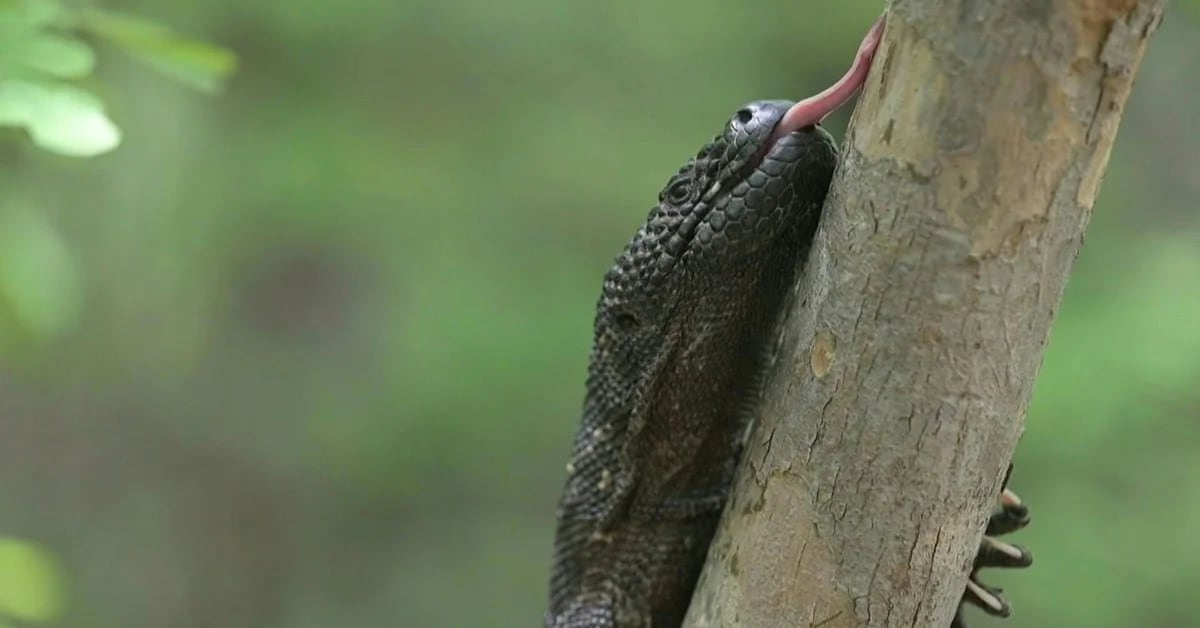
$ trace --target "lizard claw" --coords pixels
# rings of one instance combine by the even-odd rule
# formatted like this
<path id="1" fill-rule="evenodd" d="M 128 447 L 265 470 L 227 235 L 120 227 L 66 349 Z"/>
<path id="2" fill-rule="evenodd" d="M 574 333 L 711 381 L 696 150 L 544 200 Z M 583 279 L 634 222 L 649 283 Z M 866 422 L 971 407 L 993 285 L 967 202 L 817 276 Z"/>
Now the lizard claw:
<path id="1" fill-rule="evenodd" d="M 1009 617 L 1011 608 L 1001 589 L 989 587 L 981 583 L 978 577 L 980 569 L 996 567 L 1007 568 L 1024 568 L 1032 564 L 1032 554 L 1025 548 L 1002 541 L 994 537 L 1013 532 L 1027 526 L 1030 521 L 1029 510 L 1015 493 L 1007 488 L 1008 476 L 1013 471 L 1010 465 L 999 500 L 999 506 L 989 519 L 985 535 L 978 549 L 965 591 L 954 619 L 951 628 L 966 628 L 963 610 L 968 604 L 979 608 L 992 616 Z"/>

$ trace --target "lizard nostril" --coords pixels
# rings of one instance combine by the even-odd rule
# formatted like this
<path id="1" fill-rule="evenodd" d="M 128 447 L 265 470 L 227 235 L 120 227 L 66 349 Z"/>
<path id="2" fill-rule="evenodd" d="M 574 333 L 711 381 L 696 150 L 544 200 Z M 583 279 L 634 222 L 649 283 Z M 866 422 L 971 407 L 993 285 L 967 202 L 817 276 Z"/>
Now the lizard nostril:
<path id="1" fill-rule="evenodd" d="M 753 118 L 754 112 L 751 108 L 745 107 L 738 111 L 735 115 L 738 121 L 742 124 L 746 124 L 750 122 Z"/>

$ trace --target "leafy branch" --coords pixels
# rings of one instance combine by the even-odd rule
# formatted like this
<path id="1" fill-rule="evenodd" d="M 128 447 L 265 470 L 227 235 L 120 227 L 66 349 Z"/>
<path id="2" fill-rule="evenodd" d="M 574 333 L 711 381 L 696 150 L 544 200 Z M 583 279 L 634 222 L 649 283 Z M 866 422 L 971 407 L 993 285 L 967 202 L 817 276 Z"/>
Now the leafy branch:
<path id="1" fill-rule="evenodd" d="M 138 61 L 176 81 L 205 93 L 216 93 L 236 67 L 236 56 L 226 49 L 176 34 L 166 26 L 138 17 L 92 8 L 73 8 L 57 0 L 0 0 L 0 125 L 24 129 L 36 145 L 51 152 L 76 157 L 96 156 L 113 150 L 120 144 L 121 131 L 106 113 L 101 99 L 81 84 L 96 68 L 96 53 L 90 41 L 104 42 L 120 49 Z"/>

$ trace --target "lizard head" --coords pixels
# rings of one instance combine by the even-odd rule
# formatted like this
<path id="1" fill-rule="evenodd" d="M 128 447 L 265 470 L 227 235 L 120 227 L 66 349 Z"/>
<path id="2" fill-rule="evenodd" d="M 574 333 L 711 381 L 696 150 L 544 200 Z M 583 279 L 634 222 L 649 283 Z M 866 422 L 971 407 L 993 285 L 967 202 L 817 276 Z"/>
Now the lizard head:
<path id="1" fill-rule="evenodd" d="M 647 364 L 662 357 L 662 342 L 687 336 L 693 351 L 683 348 L 684 354 L 700 354 L 696 342 L 709 346 L 708 354 L 718 354 L 748 345 L 744 337 L 729 337 L 756 328 L 765 335 L 780 301 L 812 241 L 838 160 L 835 139 L 814 122 L 779 132 L 796 103 L 785 101 L 754 101 L 737 110 L 726 123 L 724 129 L 668 180 L 647 220 L 607 272 L 596 319 L 596 350 L 608 354 L 607 365 L 619 372 L 633 394 L 638 387 L 631 379 L 648 382 Z"/>
<path id="2" fill-rule="evenodd" d="M 770 248 L 789 228 L 807 222 L 814 226 L 838 160 L 834 139 L 814 122 L 791 129 L 778 130 L 795 103 L 777 100 L 751 102 L 732 115 L 721 132 L 669 178 L 647 220 L 605 278 L 605 295 L 615 297 L 609 305 L 614 311 L 621 309 L 615 298 L 638 292 L 671 293 L 683 288 L 689 274 L 706 283 L 719 283 L 725 270 L 738 275 L 737 263 Z"/>
<path id="3" fill-rule="evenodd" d="M 816 95 L 798 102 L 775 100 L 754 101 L 734 112 L 721 131 L 667 181 L 646 221 L 606 275 L 597 318 L 597 350 L 625 345 L 618 360 L 631 366 L 653 356 L 655 340 L 690 329 L 689 336 L 698 341 L 719 324 L 712 316 L 741 316 L 745 325 L 770 326 L 769 310 L 776 308 L 810 247 L 838 159 L 834 139 L 818 125 L 823 118 L 849 100 L 863 84 L 882 33 L 881 19 L 866 36 L 850 69 L 837 83 Z"/>

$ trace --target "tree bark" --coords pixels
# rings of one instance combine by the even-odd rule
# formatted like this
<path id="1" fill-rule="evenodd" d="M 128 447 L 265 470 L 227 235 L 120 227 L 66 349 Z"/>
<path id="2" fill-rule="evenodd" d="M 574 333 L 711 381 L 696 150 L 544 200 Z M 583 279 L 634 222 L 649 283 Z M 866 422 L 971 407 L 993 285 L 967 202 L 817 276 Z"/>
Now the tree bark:
<path id="1" fill-rule="evenodd" d="M 789 310 L 756 425 L 748 440 L 736 486 L 714 542 L 685 625 L 694 628 L 899 626 L 948 627 L 965 585 L 969 567 L 1019 436 L 1048 333 L 1083 237 L 1138 64 L 1161 15 L 1165 0 L 896 0 L 890 7 L 886 32 L 842 149 L 844 154 L 812 253 Z"/>

